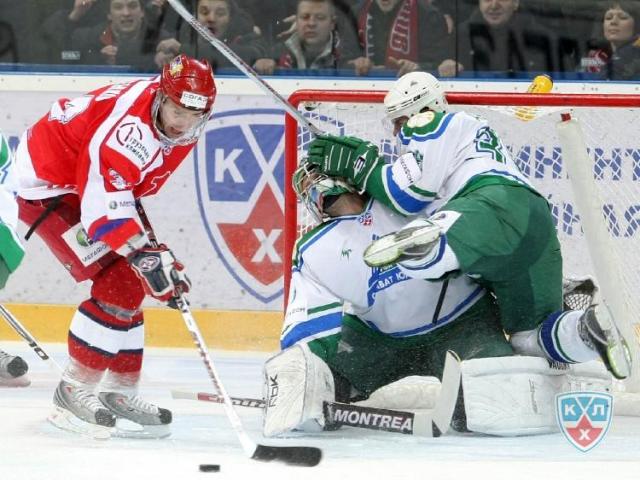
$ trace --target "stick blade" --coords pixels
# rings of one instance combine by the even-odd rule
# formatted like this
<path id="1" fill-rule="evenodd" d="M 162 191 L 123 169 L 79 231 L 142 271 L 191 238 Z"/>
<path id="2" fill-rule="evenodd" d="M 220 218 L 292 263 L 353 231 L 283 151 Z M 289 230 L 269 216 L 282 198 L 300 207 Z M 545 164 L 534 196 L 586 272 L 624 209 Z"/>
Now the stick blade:
<path id="1" fill-rule="evenodd" d="M 268 446 L 258 444 L 256 449 L 251 458 L 255 460 L 263 461 L 267 462 L 272 461 L 279 461 L 291 465 L 312 467 L 318 465 L 322 457 L 322 451 L 318 448 L 314 447 L 292 446 Z"/>

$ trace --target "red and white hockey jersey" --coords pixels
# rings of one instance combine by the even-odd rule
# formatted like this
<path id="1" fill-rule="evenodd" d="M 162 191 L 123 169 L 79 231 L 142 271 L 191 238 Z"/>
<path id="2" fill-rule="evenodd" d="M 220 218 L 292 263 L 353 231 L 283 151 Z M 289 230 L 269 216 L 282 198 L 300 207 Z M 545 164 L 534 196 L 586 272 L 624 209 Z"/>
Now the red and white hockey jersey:
<path id="1" fill-rule="evenodd" d="M 19 181 L 19 196 L 29 200 L 41 199 L 72 192 L 78 194 L 81 200 L 81 222 L 91 239 L 105 242 L 115 251 L 131 237 L 143 231 L 135 207 L 135 198 L 155 194 L 184 159 L 196 143 L 170 147 L 160 141 L 153 126 L 152 108 L 160 77 L 152 80 L 143 80 L 104 87 L 74 99 L 61 99 L 54 103 L 49 113 L 25 132 L 16 156 Z"/>

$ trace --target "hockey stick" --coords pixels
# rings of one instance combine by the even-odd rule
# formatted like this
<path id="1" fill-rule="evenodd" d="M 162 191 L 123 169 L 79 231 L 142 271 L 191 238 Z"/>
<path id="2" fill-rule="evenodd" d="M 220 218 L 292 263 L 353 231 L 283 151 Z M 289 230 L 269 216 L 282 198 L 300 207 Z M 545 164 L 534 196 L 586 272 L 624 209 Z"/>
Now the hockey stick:
<path id="1" fill-rule="evenodd" d="M 220 379 L 219 375 L 209 354 L 209 350 L 186 301 L 184 295 L 180 294 L 174 298 L 176 304 L 198 350 L 215 389 L 219 392 L 225 412 L 246 454 L 253 459 L 263 461 L 281 461 L 290 465 L 309 466 L 315 466 L 321 461 L 322 453 L 320 449 L 314 447 L 294 446 L 272 446 L 257 444 L 248 436 L 234 407 L 232 401 Z M 158 243 L 145 211 L 140 201 L 136 201 L 137 211 L 146 231 L 152 246 L 157 247 Z"/>
<path id="2" fill-rule="evenodd" d="M 448 430 L 452 419 L 460 391 L 461 379 L 460 360 L 454 352 L 448 351 L 446 356 L 440 391 L 432 411 L 428 413 L 396 410 L 335 402 L 324 402 L 323 409 L 326 425 L 333 426 L 346 426 L 428 437 L 438 437 L 445 434 Z M 171 390 L 172 397 L 178 399 L 187 399 L 223 403 L 224 399 L 219 395 L 202 392 L 190 392 Z M 264 408 L 264 401 L 260 399 L 236 397 L 230 397 L 233 405 L 256 408 Z"/>
<path id="3" fill-rule="evenodd" d="M 331 428 L 337 426 L 345 426 L 427 437 L 438 436 L 440 432 L 433 429 L 430 421 L 431 415 L 421 412 L 413 412 L 362 406 L 337 402 L 324 402 L 323 409 L 326 423 Z M 223 403 L 223 399 L 220 395 L 203 392 L 192 392 L 173 390 L 171 392 L 172 398 L 196 400 L 217 403 Z M 264 409 L 264 400 L 253 398 L 231 397 L 233 404 L 238 406 Z"/>
<path id="4" fill-rule="evenodd" d="M 21 323 L 4 305 L 0 304 L 0 313 L 5 320 L 28 344 L 40 359 L 47 362 L 55 367 L 58 371 L 62 372 L 60 365 L 43 350 L 36 340 Z"/>
<path id="5" fill-rule="evenodd" d="M 288 113 L 300 123 L 304 125 L 315 135 L 321 135 L 323 132 L 315 126 L 285 99 L 269 85 L 243 60 L 225 43 L 217 38 L 203 25 L 181 4 L 179 0 L 168 0 L 168 2 L 179 15 L 188 23 L 206 40 L 223 55 L 242 72 L 253 81 L 268 95 L 272 96 L 283 108 Z"/>

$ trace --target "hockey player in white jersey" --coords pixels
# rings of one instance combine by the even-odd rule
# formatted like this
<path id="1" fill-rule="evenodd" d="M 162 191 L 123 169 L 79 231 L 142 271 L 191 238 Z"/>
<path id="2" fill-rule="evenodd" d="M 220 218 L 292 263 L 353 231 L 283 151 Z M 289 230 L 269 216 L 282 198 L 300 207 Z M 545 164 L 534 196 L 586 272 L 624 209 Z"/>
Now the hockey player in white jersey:
<path id="1" fill-rule="evenodd" d="M 466 275 L 444 275 L 440 280 L 426 281 L 406 276 L 398 266 L 369 267 L 363 260 L 364 251 L 371 241 L 405 226 L 408 220 L 367 196 L 358 193 L 344 180 L 319 173 L 316 165 L 303 163 L 294 174 L 294 188 L 299 198 L 320 224 L 300 238 L 295 246 L 288 304 L 281 336 L 281 352 L 266 362 L 264 380 L 266 404 L 264 431 L 265 436 L 281 435 L 294 430 L 326 428 L 322 401 L 350 402 L 366 398 L 377 389 L 408 376 L 424 376 L 441 377 L 446 352 L 452 349 L 464 361 L 486 361 L 487 375 L 498 385 L 516 385 L 517 393 L 489 392 L 469 386 L 466 392 L 476 409 L 467 411 L 475 431 L 500 434 L 541 433 L 555 427 L 555 416 L 547 415 L 542 423 L 539 415 L 527 415 L 534 404 L 514 413 L 513 404 L 504 406 L 507 418 L 536 418 L 536 422 L 513 425 L 499 421 L 497 426 L 484 418 L 485 402 L 472 401 L 477 397 L 499 403 L 500 398 L 523 397 L 526 405 L 534 395 L 530 393 L 529 381 L 549 385 L 558 380 L 558 372 L 550 373 L 547 361 L 540 358 L 523 357 L 517 365 L 520 374 L 515 381 L 509 368 L 494 364 L 516 353 L 504 334 L 493 297 L 483 287 Z M 547 403 L 560 384 L 545 388 Z"/>
<path id="2" fill-rule="evenodd" d="M 310 144 L 308 159 L 326 173 L 346 178 L 352 184 L 401 214 L 418 217 L 401 230 L 376 240 L 364 253 L 367 264 L 378 267 L 397 264 L 402 272 L 415 278 L 438 279 L 447 274 L 462 273 L 488 289 L 496 298 L 504 330 L 511 336 L 511 342 L 520 353 L 543 355 L 564 363 L 583 362 L 601 356 L 614 377 L 623 378 L 629 376 L 631 359 L 625 342 L 620 336 L 605 305 L 593 305 L 585 310 L 562 311 L 562 256 L 548 202 L 529 183 L 516 166 L 500 139 L 486 121 L 462 112 L 450 112 L 439 80 L 425 72 L 413 72 L 398 79 L 385 97 L 385 109 L 403 147 L 403 153 L 394 163 L 386 163 L 374 145 L 354 137 L 320 136 Z M 558 338 L 572 339 L 577 332 L 584 340 L 567 349 L 558 349 Z"/>
<path id="3" fill-rule="evenodd" d="M 18 208 L 14 196 L 13 178 L 11 173 L 12 155 L 8 142 L 0 131 L 0 289 L 4 287 L 11 273 L 15 271 L 21 262 L 24 255 L 24 250 L 16 232 L 16 227 L 18 219 Z M 0 386 L 28 386 L 30 382 L 27 376 L 28 365 L 21 357 L 12 355 L 0 349 Z"/>

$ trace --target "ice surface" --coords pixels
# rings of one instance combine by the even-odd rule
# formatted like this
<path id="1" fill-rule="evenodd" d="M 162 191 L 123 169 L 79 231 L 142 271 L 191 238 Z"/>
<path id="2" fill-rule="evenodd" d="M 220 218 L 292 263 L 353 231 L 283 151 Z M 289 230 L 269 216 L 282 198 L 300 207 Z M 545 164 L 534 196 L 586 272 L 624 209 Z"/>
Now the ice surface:
<path id="1" fill-rule="evenodd" d="M 305 468 L 258 462 L 245 457 L 220 405 L 204 402 L 171 399 L 171 389 L 213 392 L 211 383 L 195 349 L 149 349 L 146 353 L 141 393 L 144 398 L 171 409 L 174 413 L 173 436 L 162 440 L 137 440 L 114 438 L 106 441 L 94 440 L 58 430 L 45 421 L 59 374 L 36 357 L 25 344 L 17 342 L 2 342 L 2 348 L 12 353 L 22 355 L 30 365 L 31 386 L 23 389 L 0 388 L 0 427 L 3 431 L 0 446 L 0 480 L 7 480 L 122 480 L 178 480 L 201 479 L 206 477 L 262 480 L 277 479 L 423 479 L 427 480 L 492 478 L 496 479 L 640 479 L 640 418 L 616 417 L 604 441 L 587 453 L 580 452 L 560 434 L 521 438 L 501 438 L 457 435 L 431 439 L 345 428 L 337 431 L 283 440 L 264 439 L 260 433 L 261 415 L 258 409 L 238 408 L 246 430 L 256 442 L 278 445 L 308 445 L 323 448 L 324 458 L 319 467 Z M 260 370 L 265 354 L 241 352 L 211 352 L 223 381 L 232 395 L 257 397 L 261 395 Z M 63 345 L 43 345 L 59 363 L 64 363 L 66 352 Z M 200 463 L 221 464 L 220 473 L 204 473 L 197 471 Z"/>

